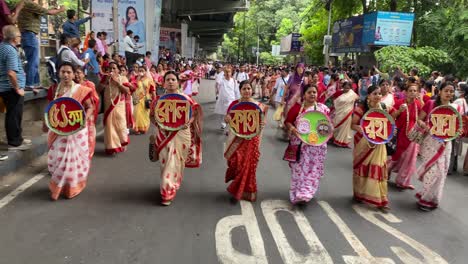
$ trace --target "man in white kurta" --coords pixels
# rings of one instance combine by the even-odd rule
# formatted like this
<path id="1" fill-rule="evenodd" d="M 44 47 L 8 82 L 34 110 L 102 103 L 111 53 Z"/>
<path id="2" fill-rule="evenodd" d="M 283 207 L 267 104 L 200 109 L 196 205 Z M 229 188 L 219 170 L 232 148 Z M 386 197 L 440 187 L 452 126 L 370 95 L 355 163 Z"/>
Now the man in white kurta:
<path id="1" fill-rule="evenodd" d="M 221 128 L 223 131 L 226 127 L 226 123 L 224 121 L 224 117 L 227 113 L 228 108 L 231 103 L 236 100 L 240 98 L 240 92 L 238 86 L 236 82 L 232 77 L 232 69 L 227 67 L 224 71 L 224 76 L 221 80 L 219 84 L 219 92 L 218 97 L 215 108 L 215 113 L 221 115 L 222 115 Z"/>
<path id="2" fill-rule="evenodd" d="M 218 99 L 219 89 L 219 87 L 224 76 L 224 72 L 221 67 L 218 66 L 216 69 L 215 80 L 215 89 L 216 99 Z"/>

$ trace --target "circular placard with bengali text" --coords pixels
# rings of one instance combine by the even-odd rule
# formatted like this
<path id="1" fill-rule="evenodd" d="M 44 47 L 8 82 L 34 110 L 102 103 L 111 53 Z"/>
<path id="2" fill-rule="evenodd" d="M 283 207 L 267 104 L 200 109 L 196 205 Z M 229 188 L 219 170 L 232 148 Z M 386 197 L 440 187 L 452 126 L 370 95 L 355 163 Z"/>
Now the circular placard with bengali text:
<path id="1" fill-rule="evenodd" d="M 86 113 L 83 106 L 79 102 L 72 98 L 68 97 L 62 97 L 55 100 L 51 101 L 48 105 L 45 110 L 44 117 L 45 123 L 48 128 L 55 133 L 62 136 L 66 136 L 74 134 L 86 127 Z"/>
<path id="2" fill-rule="evenodd" d="M 232 133 L 241 138 L 250 139 L 258 135 L 261 131 L 261 125 L 263 118 L 263 113 L 260 107 L 256 103 L 250 102 L 240 102 L 232 107 L 228 115 L 232 118 L 229 123 L 230 129 Z"/>
<path id="3" fill-rule="evenodd" d="M 381 109 L 371 109 L 365 113 L 360 122 L 360 126 L 363 132 L 364 137 L 370 142 L 374 144 L 385 144 L 389 142 L 393 138 L 394 134 L 395 126 L 395 122 L 393 118 L 385 111 Z"/>
<path id="4" fill-rule="evenodd" d="M 440 141 L 444 141 L 445 142 L 453 140 L 459 137 L 461 133 L 462 126 L 462 119 L 460 114 L 454 107 L 447 105 L 442 105 L 444 106 L 439 106 L 433 109 L 429 115 L 428 122 L 429 134 L 430 132 L 431 136 Z"/>
<path id="5" fill-rule="evenodd" d="M 154 113 L 153 117 L 156 123 L 163 129 L 170 131 L 175 131 L 180 130 L 187 126 L 192 116 L 192 109 L 190 101 L 184 95 L 178 94 L 165 94 L 159 98 L 154 108 Z"/>
<path id="6" fill-rule="evenodd" d="M 308 111 L 301 114 L 296 121 L 296 127 L 301 139 L 305 144 L 315 146 L 321 146 L 327 143 L 333 135 L 333 124 L 329 116 L 319 111 Z"/>

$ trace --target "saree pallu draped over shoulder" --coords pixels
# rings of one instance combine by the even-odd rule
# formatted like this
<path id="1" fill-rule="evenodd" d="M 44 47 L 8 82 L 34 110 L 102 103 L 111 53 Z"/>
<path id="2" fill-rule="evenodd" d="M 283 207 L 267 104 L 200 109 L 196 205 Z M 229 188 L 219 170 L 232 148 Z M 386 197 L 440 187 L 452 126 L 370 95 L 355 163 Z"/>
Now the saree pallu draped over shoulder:
<path id="1" fill-rule="evenodd" d="M 443 192 L 443 189 L 449 168 L 451 152 L 452 150 L 452 142 L 440 142 L 427 135 L 420 147 L 420 152 L 422 160 L 422 163 L 417 171 L 418 179 L 423 183 L 422 188 L 416 195 L 419 204 L 426 207 L 433 208 L 437 208 L 441 200 Z"/>
<path id="2" fill-rule="evenodd" d="M 56 201 L 61 194 L 70 199 L 81 193 L 86 186 L 91 160 L 90 146 L 89 148 L 90 137 L 96 136 L 89 134 L 88 126 L 89 122 L 85 122 L 87 127 L 72 135 L 66 136 L 60 136 L 50 130 L 48 134 L 48 144 L 49 148 L 48 157 L 48 169 L 52 176 L 49 184 L 49 188 L 51 192 L 51 198 Z M 82 104 L 90 98 L 96 108 L 96 102 L 93 98 L 93 93 L 91 88 L 77 85 L 79 88 L 72 92 L 71 96 L 66 95 L 73 98 Z"/>
<path id="3" fill-rule="evenodd" d="M 355 101 L 359 98 L 357 94 L 351 90 L 346 93 L 342 94 L 334 100 L 334 107 L 335 109 L 333 121 L 334 127 L 334 132 L 333 143 L 338 146 L 344 147 L 348 147 L 351 142 L 352 136 L 351 129 L 352 119 L 352 115 Z"/>
<path id="4" fill-rule="evenodd" d="M 371 146 L 365 137 L 360 133 L 356 133 L 354 137 L 353 164 L 353 187 L 354 199 L 360 201 L 379 207 L 384 207 L 388 205 L 388 195 L 387 184 L 388 175 L 387 168 L 387 153 L 385 144 Z M 354 114 L 362 118 L 364 112 L 361 107 L 356 107 Z"/>
<path id="5" fill-rule="evenodd" d="M 160 191 L 163 202 L 171 202 L 175 197 L 177 191 L 180 187 L 183 179 L 185 167 L 194 168 L 200 167 L 202 160 L 202 143 L 201 139 L 203 114 L 201 106 L 194 100 L 184 95 L 191 104 L 193 112 L 193 120 L 188 128 L 183 129 L 176 131 L 169 131 L 162 129 L 155 123 L 156 131 L 156 140 L 155 144 L 156 154 L 161 164 L 161 176 Z M 154 109 L 160 97 L 153 101 L 150 113 L 150 117 L 154 117 Z M 151 118 L 151 122 L 154 122 L 154 118 Z"/>
<path id="6" fill-rule="evenodd" d="M 120 92 L 119 88 L 111 84 L 107 88 L 104 92 L 104 106 L 105 108 L 103 124 L 104 122 L 104 142 L 106 154 L 111 154 L 123 152 L 125 151 L 125 146 L 129 145 L 129 139 L 127 129 L 125 95 Z M 120 77 L 121 84 L 126 81 L 126 77 Z"/>
<path id="7" fill-rule="evenodd" d="M 225 175 L 225 183 L 232 181 L 226 190 L 237 200 L 241 200 L 242 199 L 250 201 L 256 201 L 257 196 L 256 171 L 260 156 L 261 133 L 258 135 L 248 140 L 236 136 L 230 132 L 226 145 L 224 156 L 227 161 L 228 168 Z M 258 102 L 259 107 L 265 112 L 266 106 Z M 234 101 L 231 106 L 235 105 L 239 101 Z"/>

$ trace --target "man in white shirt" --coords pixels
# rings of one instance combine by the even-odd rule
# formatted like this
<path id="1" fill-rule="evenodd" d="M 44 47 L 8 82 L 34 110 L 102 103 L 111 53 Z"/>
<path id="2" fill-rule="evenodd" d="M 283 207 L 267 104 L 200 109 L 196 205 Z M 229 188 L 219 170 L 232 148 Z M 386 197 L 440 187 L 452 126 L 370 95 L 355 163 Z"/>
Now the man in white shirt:
<path id="1" fill-rule="evenodd" d="M 240 71 L 235 74 L 235 80 L 236 80 L 238 84 L 243 81 L 246 80 L 250 79 L 249 78 L 248 74 L 245 71 L 245 65 L 243 65 L 240 67 Z"/>
<path id="2" fill-rule="evenodd" d="M 89 60 L 90 59 L 86 59 L 80 60 L 73 51 L 69 48 L 70 43 L 70 39 L 68 35 L 62 34 L 60 38 L 60 43 L 61 45 L 59 51 L 58 49 L 57 63 L 56 68 L 58 69 L 60 64 L 64 62 L 69 62 L 78 67 L 83 67 Z"/>
<path id="3" fill-rule="evenodd" d="M 129 68 L 135 63 L 138 58 L 138 54 L 134 53 L 135 49 L 139 48 L 134 44 L 133 39 L 133 31 L 129 30 L 127 30 L 127 34 L 123 41 L 123 45 L 125 53 L 126 61 L 128 69 Z"/>
<path id="4" fill-rule="evenodd" d="M 215 80 L 215 87 L 216 99 L 218 99 L 219 89 L 219 87 L 224 77 L 224 72 L 222 67 L 218 66 L 216 69 Z"/>
<path id="5" fill-rule="evenodd" d="M 223 76 L 221 79 L 219 87 L 219 97 L 216 103 L 215 108 L 215 113 L 221 115 L 221 130 L 225 129 L 227 125 L 225 121 L 224 122 L 224 117 L 227 113 L 228 108 L 231 103 L 235 100 L 240 99 L 240 91 L 236 82 L 232 77 L 232 69 L 229 67 L 225 67 Z"/>

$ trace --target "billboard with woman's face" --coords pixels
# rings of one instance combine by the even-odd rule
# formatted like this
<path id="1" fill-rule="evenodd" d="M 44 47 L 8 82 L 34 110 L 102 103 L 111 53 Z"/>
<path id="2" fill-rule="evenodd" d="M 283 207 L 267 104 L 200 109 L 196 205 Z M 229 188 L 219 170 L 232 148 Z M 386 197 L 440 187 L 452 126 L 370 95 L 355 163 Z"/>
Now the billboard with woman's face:
<path id="1" fill-rule="evenodd" d="M 126 32 L 130 29 L 133 33 L 133 37 L 138 36 L 139 38 L 137 45 L 144 46 L 138 49 L 138 53 L 143 54 L 146 52 L 146 39 L 145 16 L 145 1 L 127 0 L 119 0 L 119 39 L 121 43 L 120 48 L 123 53 L 123 39 L 127 36 Z"/>

